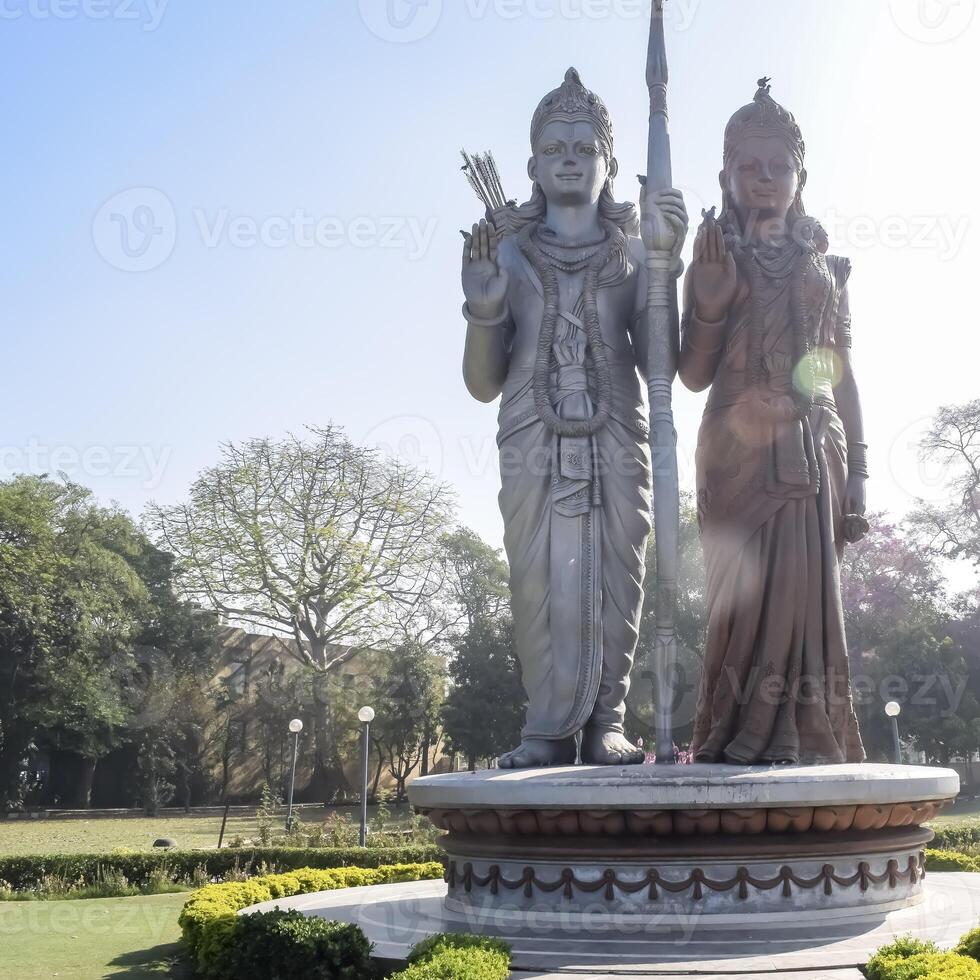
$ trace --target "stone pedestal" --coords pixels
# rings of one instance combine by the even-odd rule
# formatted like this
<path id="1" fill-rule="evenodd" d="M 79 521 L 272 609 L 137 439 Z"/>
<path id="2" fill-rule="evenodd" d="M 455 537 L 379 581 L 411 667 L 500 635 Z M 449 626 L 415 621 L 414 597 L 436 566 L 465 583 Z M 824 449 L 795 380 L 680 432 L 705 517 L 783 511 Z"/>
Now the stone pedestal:
<path id="1" fill-rule="evenodd" d="M 448 855 L 446 910 L 472 916 L 499 912 L 527 914 L 565 929 L 599 918 L 710 916 L 718 924 L 761 915 L 769 922 L 808 916 L 828 917 L 884 913 L 916 903 L 921 898 L 925 846 L 933 834 L 922 826 L 959 792 L 959 778 L 952 770 L 911 766 L 853 765 L 814 767 L 688 766 L 578 767 L 440 775 L 418 779 L 409 786 L 410 801 L 448 834 L 442 843 Z"/>

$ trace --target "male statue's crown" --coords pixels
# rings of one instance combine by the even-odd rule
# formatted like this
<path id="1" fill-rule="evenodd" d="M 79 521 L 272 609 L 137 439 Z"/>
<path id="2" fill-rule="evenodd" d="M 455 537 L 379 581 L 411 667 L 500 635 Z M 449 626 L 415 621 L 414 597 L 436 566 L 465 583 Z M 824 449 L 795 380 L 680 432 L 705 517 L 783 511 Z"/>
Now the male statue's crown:
<path id="1" fill-rule="evenodd" d="M 573 66 L 567 71 L 562 85 L 545 96 L 539 104 L 532 119 L 530 136 L 532 148 L 545 124 L 555 120 L 570 122 L 587 121 L 593 125 L 607 159 L 611 159 L 613 154 L 613 129 L 608 110 L 598 95 L 584 87 L 577 70 Z"/>
<path id="2" fill-rule="evenodd" d="M 787 142 L 802 164 L 805 156 L 805 144 L 801 130 L 792 113 L 775 101 L 770 94 L 770 78 L 763 78 L 758 80 L 758 89 L 752 102 L 737 110 L 726 127 L 724 145 L 724 158 L 726 165 L 739 142 L 751 136 L 779 136 Z"/>

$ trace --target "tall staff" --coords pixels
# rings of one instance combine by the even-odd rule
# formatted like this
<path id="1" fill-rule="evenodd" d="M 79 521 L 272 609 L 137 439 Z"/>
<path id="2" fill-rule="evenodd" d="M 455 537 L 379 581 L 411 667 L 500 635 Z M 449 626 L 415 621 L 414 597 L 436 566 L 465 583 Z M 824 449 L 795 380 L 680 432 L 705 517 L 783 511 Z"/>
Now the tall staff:
<path id="1" fill-rule="evenodd" d="M 656 762 L 674 762 L 672 711 L 672 681 L 677 651 L 675 628 L 679 526 L 679 494 L 676 440 L 672 407 L 672 385 L 676 375 L 679 343 L 676 288 L 673 265 L 676 256 L 665 251 L 647 250 L 648 285 L 647 310 L 648 339 L 648 385 L 650 416 L 650 439 L 653 475 L 657 587 L 654 665 L 654 700 L 656 716 Z M 650 115 L 647 172 L 644 180 L 643 209 L 650 194 L 672 187 L 671 161 L 667 106 L 668 72 L 663 17 L 663 0 L 653 0 L 647 66 L 647 80 L 650 96 Z"/>

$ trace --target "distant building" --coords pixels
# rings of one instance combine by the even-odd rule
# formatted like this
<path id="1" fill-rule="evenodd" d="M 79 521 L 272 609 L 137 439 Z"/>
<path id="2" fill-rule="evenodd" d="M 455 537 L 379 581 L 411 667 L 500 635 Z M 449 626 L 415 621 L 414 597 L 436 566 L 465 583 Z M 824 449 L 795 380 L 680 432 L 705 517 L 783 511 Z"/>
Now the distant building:
<path id="1" fill-rule="evenodd" d="M 311 739 L 310 717 L 304 717 L 304 692 L 297 697 L 295 684 L 305 673 L 306 661 L 295 641 L 279 636 L 250 633 L 239 627 L 222 627 L 219 638 L 220 654 L 209 686 L 212 697 L 227 698 L 231 708 L 223 714 L 224 732 L 209 732 L 210 765 L 216 779 L 232 798 L 254 798 L 266 781 L 275 789 L 286 786 L 292 759 L 292 738 L 288 733 L 288 722 L 294 717 L 301 717 L 307 725 L 300 739 Z M 347 731 L 337 733 L 341 739 L 346 735 L 351 739 L 344 757 L 344 775 L 356 795 L 361 775 L 361 760 L 355 711 L 370 700 L 370 680 L 383 672 L 385 651 L 369 649 L 358 652 L 334 673 L 329 693 L 338 713 L 349 715 Z M 303 799 L 312 774 L 311 752 L 301 750 L 296 783 L 298 799 Z M 449 762 L 436 745 L 431 747 L 420 769 L 427 772 L 448 770 Z M 394 782 L 382 766 L 378 787 L 389 790 Z M 379 760 L 375 754 L 370 761 L 370 779 L 373 786 L 378 776 Z M 343 654 L 345 647 L 328 648 L 328 654 Z M 311 695 L 305 691 L 307 705 Z"/>
<path id="2" fill-rule="evenodd" d="M 186 719 L 183 756 L 193 760 L 192 767 L 177 771 L 173 779 L 177 786 L 171 806 L 196 805 L 220 802 L 255 802 L 266 782 L 277 795 L 286 796 L 292 761 L 292 737 L 288 731 L 289 720 L 298 717 L 304 721 L 296 779 L 296 800 L 315 802 L 306 791 L 312 777 L 312 693 L 305 659 L 296 642 L 284 637 L 249 632 L 239 627 L 221 626 L 217 638 L 218 649 L 214 672 L 192 704 L 180 706 Z M 124 808 L 141 806 L 136 747 L 128 743 L 86 767 L 80 756 L 43 745 L 31 761 L 30 781 L 38 788 L 30 795 L 29 806 L 77 808 Z M 360 651 L 330 675 L 325 694 L 332 708 L 345 776 L 352 799 L 358 797 L 361 774 L 360 728 L 355 712 L 369 701 L 373 678 L 384 675 L 386 652 L 369 649 Z M 373 749 L 369 765 L 369 787 L 390 790 L 395 784 Z M 448 770 L 450 762 L 434 743 L 416 773 Z M 345 648 L 336 647 L 329 653 L 342 654 Z"/>

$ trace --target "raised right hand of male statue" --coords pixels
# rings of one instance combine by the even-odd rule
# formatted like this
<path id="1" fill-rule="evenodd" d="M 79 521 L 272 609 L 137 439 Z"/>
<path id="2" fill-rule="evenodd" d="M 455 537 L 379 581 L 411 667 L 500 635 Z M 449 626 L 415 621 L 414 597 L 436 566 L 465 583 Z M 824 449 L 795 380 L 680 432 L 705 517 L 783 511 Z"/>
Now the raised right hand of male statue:
<path id="1" fill-rule="evenodd" d="M 733 256 L 726 246 L 722 227 L 716 222 L 713 207 L 710 212 L 703 212 L 704 219 L 700 227 L 695 241 L 692 269 L 692 287 L 697 315 L 702 319 L 709 322 L 719 321 L 726 316 L 737 291 L 737 267 Z"/>
<path id="2" fill-rule="evenodd" d="M 507 271 L 498 264 L 498 234 L 493 224 L 484 219 L 473 225 L 470 235 L 465 234 L 462 261 L 462 286 L 469 310 L 475 316 L 491 319 L 502 313 L 506 297 L 508 282 Z"/>

